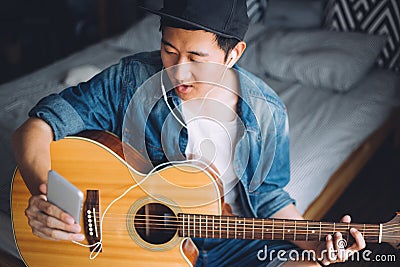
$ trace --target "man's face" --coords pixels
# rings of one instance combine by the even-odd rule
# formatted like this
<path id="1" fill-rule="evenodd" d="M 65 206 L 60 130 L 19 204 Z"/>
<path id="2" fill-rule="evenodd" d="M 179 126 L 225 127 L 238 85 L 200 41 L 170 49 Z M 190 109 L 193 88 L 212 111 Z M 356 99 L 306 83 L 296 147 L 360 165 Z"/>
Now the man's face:
<path id="1" fill-rule="evenodd" d="M 203 83 L 195 83 L 201 78 L 196 76 L 194 69 L 195 64 L 184 64 L 187 63 L 205 63 L 210 62 L 214 63 L 225 64 L 225 52 L 219 47 L 214 34 L 201 30 L 195 30 L 195 31 L 169 27 L 164 27 L 161 45 L 161 56 L 163 64 L 173 85 L 178 96 L 184 101 L 205 96 L 209 90 L 210 87 Z M 174 67 L 168 70 L 172 65 Z"/>

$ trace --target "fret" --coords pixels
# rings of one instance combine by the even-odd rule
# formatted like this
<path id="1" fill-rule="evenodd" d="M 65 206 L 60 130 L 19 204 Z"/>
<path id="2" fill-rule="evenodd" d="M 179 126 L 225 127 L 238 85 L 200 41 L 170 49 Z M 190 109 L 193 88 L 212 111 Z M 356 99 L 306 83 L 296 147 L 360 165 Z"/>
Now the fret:
<path id="1" fill-rule="evenodd" d="M 235 239 L 237 239 L 237 219 L 235 216 Z"/>
<path id="2" fill-rule="evenodd" d="M 226 238 L 229 238 L 229 217 L 226 217 Z"/>
<path id="3" fill-rule="evenodd" d="M 274 240 L 274 219 L 272 219 L 272 238 L 270 239 Z"/>
<path id="4" fill-rule="evenodd" d="M 215 231 L 214 220 L 214 215 L 212 218 L 212 237 L 214 238 Z"/>
<path id="5" fill-rule="evenodd" d="M 229 217 L 227 217 L 227 238 L 229 238 Z"/>
<path id="6" fill-rule="evenodd" d="M 297 222 L 295 219 L 294 224 L 294 235 L 293 240 L 296 241 L 297 226 L 297 224 L 296 226 Z"/>
<path id="7" fill-rule="evenodd" d="M 199 217 L 200 215 L 199 220 L 199 236 L 201 239 L 202 235 L 202 221 L 201 216 L 202 216 L 200 213 Z"/>
<path id="8" fill-rule="evenodd" d="M 188 237 L 190 237 L 190 214 L 188 214 L 188 228 L 187 226 L 188 230 Z"/>
<path id="9" fill-rule="evenodd" d="M 321 236 L 322 226 L 321 224 L 323 223 L 319 222 L 319 235 L 318 240 L 320 241 L 321 240 Z"/>
<path id="10" fill-rule="evenodd" d="M 208 238 L 208 215 L 206 215 L 205 232 L 206 230 L 206 238 Z"/>
<path id="11" fill-rule="evenodd" d="M 182 214 L 182 237 L 185 237 L 185 214 Z"/>
<path id="12" fill-rule="evenodd" d="M 350 236 L 349 232 L 350 228 L 350 223 L 347 223 L 347 233 L 346 234 L 347 236 L 346 241 L 348 245 L 349 240 L 349 236 Z"/>
<path id="13" fill-rule="evenodd" d="M 196 235 L 195 228 L 196 227 L 195 224 L 195 216 L 197 215 L 193 214 L 193 237 L 197 236 Z"/>
<path id="14" fill-rule="evenodd" d="M 246 225 L 246 219 L 244 219 L 243 224 L 243 239 L 245 239 Z"/>
<path id="15" fill-rule="evenodd" d="M 306 241 L 308 241 L 309 229 L 308 225 L 308 221 L 306 221 Z"/>
<path id="16" fill-rule="evenodd" d="M 319 241 L 321 241 L 325 240 L 326 235 L 330 234 L 332 231 L 332 225 L 330 222 L 329 224 L 322 222 L 318 223 L 320 224 L 320 232 L 318 238 Z"/>
<path id="17" fill-rule="evenodd" d="M 333 236 L 335 234 L 336 230 L 336 223 L 334 221 L 333 226 L 334 224 L 333 232 Z"/>
<path id="18" fill-rule="evenodd" d="M 285 220 L 283 220 L 282 225 L 282 240 L 284 240 L 285 236 Z"/>
<path id="19" fill-rule="evenodd" d="M 254 223 L 255 219 L 253 217 L 252 222 L 252 239 L 254 239 L 254 229 L 255 231 L 254 227 Z"/>
<path id="20" fill-rule="evenodd" d="M 261 235 L 261 239 L 264 240 L 264 223 L 265 219 L 262 219 L 262 228 Z"/>
<path id="21" fill-rule="evenodd" d="M 219 221 L 219 238 L 222 238 L 222 230 L 221 219 L 222 219 L 220 216 Z"/>

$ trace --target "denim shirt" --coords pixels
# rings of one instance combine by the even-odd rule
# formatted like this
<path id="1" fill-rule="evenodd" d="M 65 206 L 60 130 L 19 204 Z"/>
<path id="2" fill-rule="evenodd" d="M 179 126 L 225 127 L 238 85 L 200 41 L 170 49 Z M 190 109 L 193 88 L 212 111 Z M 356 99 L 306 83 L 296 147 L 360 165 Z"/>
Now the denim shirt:
<path id="1" fill-rule="evenodd" d="M 68 135 L 73 135 L 85 130 L 106 130 L 114 133 L 122 138 L 125 134 L 124 117 L 129 115 L 132 106 L 137 111 L 131 120 L 135 125 L 144 129 L 144 143 L 133 146 L 140 151 L 144 151 L 152 162 L 163 162 L 172 157 L 176 159 L 184 156 L 188 138 L 186 129 L 181 127 L 177 123 L 173 126 L 162 129 L 165 121 L 171 118 L 169 109 L 163 100 L 160 87 L 154 86 L 154 90 L 138 90 L 150 77 L 158 74 L 162 68 L 162 63 L 159 51 L 138 54 L 124 58 L 117 64 L 105 70 L 87 82 L 81 83 L 76 86 L 67 88 L 60 93 L 50 95 L 44 98 L 29 112 L 29 116 L 41 118 L 51 126 L 54 133 L 54 139 L 58 140 Z M 275 92 L 260 79 L 237 66 L 233 66 L 239 75 L 240 93 L 237 108 L 237 113 L 244 126 L 239 131 L 238 141 L 235 147 L 233 161 L 234 169 L 240 180 L 237 186 L 240 204 L 243 212 L 242 216 L 253 217 L 269 217 L 294 201 L 283 188 L 288 183 L 290 176 L 288 120 L 285 107 Z M 168 92 L 168 100 L 171 105 L 179 106 L 181 100 L 173 90 Z M 156 103 L 149 107 L 151 99 L 157 99 Z M 161 138 L 162 134 L 166 135 L 166 139 Z M 142 94 L 137 98 L 135 94 Z"/>

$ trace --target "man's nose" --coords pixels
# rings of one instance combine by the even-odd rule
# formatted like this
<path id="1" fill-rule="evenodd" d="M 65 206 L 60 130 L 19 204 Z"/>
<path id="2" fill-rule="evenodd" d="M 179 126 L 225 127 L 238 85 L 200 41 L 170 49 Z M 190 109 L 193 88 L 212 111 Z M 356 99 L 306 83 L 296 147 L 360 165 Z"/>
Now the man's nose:
<path id="1" fill-rule="evenodd" d="M 173 73 L 175 80 L 176 80 L 181 83 L 184 82 L 190 81 L 191 75 L 192 77 L 191 68 L 191 63 L 187 62 L 181 62 L 174 66 L 174 70 Z"/>

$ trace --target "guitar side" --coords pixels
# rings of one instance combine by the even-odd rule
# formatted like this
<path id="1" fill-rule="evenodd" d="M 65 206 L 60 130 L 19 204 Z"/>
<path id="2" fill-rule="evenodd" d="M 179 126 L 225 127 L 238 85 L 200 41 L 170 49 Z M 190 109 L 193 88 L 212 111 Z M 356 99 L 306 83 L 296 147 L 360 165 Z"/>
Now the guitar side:
<path id="1" fill-rule="evenodd" d="M 213 214 L 217 215 L 221 214 L 221 190 L 213 177 L 194 166 L 185 165 L 179 166 L 169 166 L 147 177 L 131 168 L 122 158 L 105 144 L 82 137 L 70 137 L 51 143 L 51 167 L 83 191 L 86 199 L 88 190 L 95 190 L 99 192 L 100 215 L 96 220 L 100 220 L 102 214 L 112 201 L 126 193 L 123 197 L 110 206 L 104 218 L 102 229 L 102 250 L 95 259 L 90 259 L 90 248 L 80 246 L 68 241 L 50 241 L 39 238 L 33 235 L 24 212 L 27 206 L 30 195 L 18 170 L 15 174 L 12 186 L 12 211 L 13 227 L 18 248 L 26 266 L 110 266 L 123 265 L 146 266 L 178 266 L 193 266 L 199 253 L 190 238 L 180 238 L 177 233 L 168 240 L 160 244 L 150 242 L 141 236 L 136 227 L 139 210 L 147 205 L 154 203 L 159 203 L 168 207 L 175 213 Z M 83 214 L 80 224 L 84 228 L 84 220 L 87 220 L 87 214 Z M 128 191 L 127 190 L 139 181 L 142 183 Z"/>

